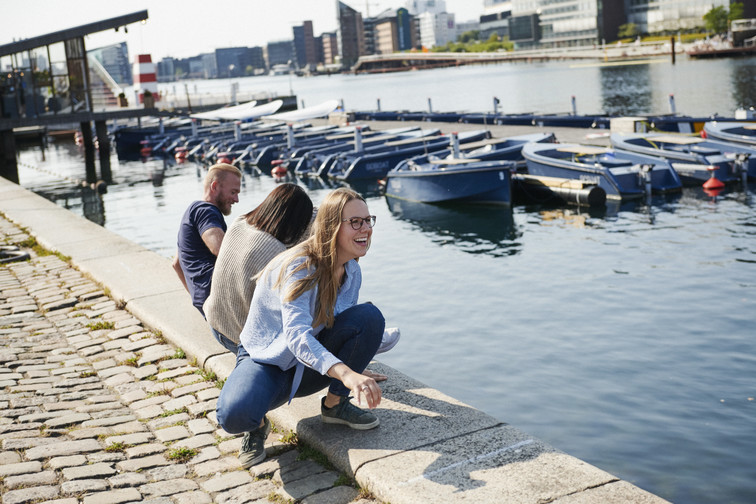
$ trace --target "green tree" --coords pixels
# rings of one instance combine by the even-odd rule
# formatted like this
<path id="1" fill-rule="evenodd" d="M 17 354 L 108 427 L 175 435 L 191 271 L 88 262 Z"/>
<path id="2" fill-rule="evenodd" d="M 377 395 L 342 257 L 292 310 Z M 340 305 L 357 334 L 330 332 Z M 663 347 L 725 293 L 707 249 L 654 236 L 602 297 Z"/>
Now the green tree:
<path id="1" fill-rule="evenodd" d="M 619 26 L 618 31 L 617 38 L 634 38 L 638 36 L 640 32 L 637 25 L 634 23 L 627 23 Z"/>
<path id="2" fill-rule="evenodd" d="M 730 8 L 728 18 L 729 21 L 731 21 L 744 18 L 744 6 L 742 2 L 735 2 L 730 4 Z"/>
<path id="3" fill-rule="evenodd" d="M 722 6 L 718 6 L 713 8 L 704 15 L 703 18 L 705 22 L 705 26 L 707 30 L 717 33 L 723 33 L 727 31 L 728 25 L 728 10 Z"/>
<path id="4" fill-rule="evenodd" d="M 479 34 L 479 30 L 472 30 L 470 31 L 464 32 L 458 36 L 457 41 L 463 43 L 469 43 L 478 40 Z"/>

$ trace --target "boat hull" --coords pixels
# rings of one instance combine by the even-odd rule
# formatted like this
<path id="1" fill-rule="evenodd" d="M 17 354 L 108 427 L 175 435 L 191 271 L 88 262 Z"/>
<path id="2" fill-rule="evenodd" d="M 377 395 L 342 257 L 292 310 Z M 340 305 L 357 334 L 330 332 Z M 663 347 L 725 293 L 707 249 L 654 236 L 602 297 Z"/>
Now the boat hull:
<path id="1" fill-rule="evenodd" d="M 511 205 L 511 173 L 515 164 L 507 162 L 492 161 L 466 164 L 461 166 L 413 171 L 390 172 L 387 176 L 385 195 L 411 201 L 430 203 L 455 202 L 459 201 L 503 205 Z"/>
<path id="2" fill-rule="evenodd" d="M 707 138 L 715 139 L 717 140 L 744 144 L 756 147 L 756 122 L 721 122 L 715 121 L 705 123 L 703 130 Z"/>
<path id="3" fill-rule="evenodd" d="M 667 163 L 662 160 L 650 158 L 637 162 L 623 158 L 615 151 L 608 149 L 598 149 L 594 147 L 568 144 L 526 144 L 523 148 L 523 155 L 526 160 L 528 174 L 538 176 L 553 177 L 576 180 L 589 184 L 594 184 L 606 191 L 606 198 L 612 200 L 625 200 L 644 196 L 652 192 L 662 193 L 681 189 L 682 185 L 680 179 Z M 589 154 L 580 155 L 581 149 Z"/>
<path id="4" fill-rule="evenodd" d="M 666 134 L 623 134 L 613 133 L 610 138 L 612 146 L 619 152 L 634 153 L 667 159 L 677 171 L 685 184 L 701 183 L 713 177 L 725 183 L 741 182 L 745 177 L 756 178 L 756 148 L 745 145 L 728 142 L 710 141 L 695 137 L 677 136 Z M 716 170 L 709 170 L 708 166 L 715 166 Z"/>

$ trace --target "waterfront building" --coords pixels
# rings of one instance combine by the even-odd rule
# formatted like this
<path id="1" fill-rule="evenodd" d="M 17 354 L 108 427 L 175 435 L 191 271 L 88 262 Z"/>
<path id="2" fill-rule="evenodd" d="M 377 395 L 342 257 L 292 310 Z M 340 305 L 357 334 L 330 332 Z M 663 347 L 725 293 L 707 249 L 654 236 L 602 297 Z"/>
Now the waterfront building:
<path id="1" fill-rule="evenodd" d="M 509 20 L 509 38 L 520 48 L 549 47 L 563 47 L 589 45 L 616 40 L 619 26 L 626 22 L 624 0 L 511 0 L 511 16 Z"/>
<path id="2" fill-rule="evenodd" d="M 484 13 L 480 17 L 479 40 L 488 40 L 494 33 L 501 39 L 509 36 L 509 19 L 512 13 L 512 0 L 485 0 L 484 5 Z"/>
<path id="3" fill-rule="evenodd" d="M 404 8 L 394 10 L 387 10 L 374 18 L 369 18 L 364 21 L 365 46 L 366 54 L 387 54 L 410 50 L 417 47 L 419 40 L 418 27 L 415 17 L 409 14 L 408 10 Z"/>
<path id="4" fill-rule="evenodd" d="M 450 42 L 454 42 L 460 33 L 455 22 L 455 14 L 444 12 L 435 14 L 430 12 L 424 12 L 417 15 L 419 27 L 420 44 L 425 48 L 431 48 L 437 46 L 443 46 Z"/>
<path id="5" fill-rule="evenodd" d="M 290 65 L 295 61 L 296 57 L 295 58 L 294 44 L 292 40 L 285 40 L 283 41 L 269 42 L 267 45 L 267 59 L 268 67 L 271 68 L 277 65 Z"/>
<path id="6" fill-rule="evenodd" d="M 129 86 L 133 84 L 133 78 L 128 53 L 128 46 L 125 41 L 120 43 L 107 46 L 88 51 L 88 58 L 93 58 L 97 60 L 116 83 L 122 86 Z"/>
<path id="7" fill-rule="evenodd" d="M 184 76 L 190 78 L 208 79 L 217 77 L 218 73 L 216 58 L 215 53 L 205 53 L 189 58 L 186 60 L 188 64 L 188 74 Z"/>
<path id="8" fill-rule="evenodd" d="M 321 39 L 323 56 L 322 60 L 325 65 L 333 65 L 337 63 L 339 58 L 338 39 L 336 32 L 326 32 L 321 34 Z"/>
<path id="9" fill-rule="evenodd" d="M 436 15 L 446 13 L 446 0 L 408 0 L 404 3 L 406 8 L 410 14 L 417 16 L 424 13 L 428 13 Z"/>
<path id="10" fill-rule="evenodd" d="M 217 74 L 219 78 L 224 78 L 237 77 L 245 75 L 247 67 L 251 67 L 251 56 L 248 47 L 234 47 L 232 48 L 220 48 L 215 50 L 216 64 L 218 70 Z"/>
<path id="11" fill-rule="evenodd" d="M 267 70 L 264 47 L 256 46 L 249 48 L 249 53 L 250 63 L 254 74 L 264 73 Z"/>
<path id="12" fill-rule="evenodd" d="M 175 59 L 171 57 L 166 57 L 157 63 L 157 77 L 159 82 L 171 82 L 176 80 L 176 67 L 174 63 Z"/>
<path id="13" fill-rule="evenodd" d="M 672 32 L 696 29 L 704 27 L 703 15 L 715 7 L 724 7 L 729 10 L 730 0 L 625 0 L 625 7 L 627 11 L 627 22 L 636 24 L 641 32 L 646 33 Z M 744 0 L 742 4 L 756 3 L 751 0 Z"/>
<path id="14" fill-rule="evenodd" d="M 293 27 L 295 58 L 298 68 L 302 69 L 306 68 L 313 69 L 317 66 L 318 61 L 316 52 L 312 21 L 304 21 L 302 25 Z"/>
<path id="15" fill-rule="evenodd" d="M 339 23 L 338 38 L 338 45 L 341 62 L 344 67 L 351 67 L 358 59 L 362 55 L 367 54 L 365 50 L 365 39 L 363 21 L 361 13 L 343 2 L 339 0 L 337 0 L 338 19 Z"/>

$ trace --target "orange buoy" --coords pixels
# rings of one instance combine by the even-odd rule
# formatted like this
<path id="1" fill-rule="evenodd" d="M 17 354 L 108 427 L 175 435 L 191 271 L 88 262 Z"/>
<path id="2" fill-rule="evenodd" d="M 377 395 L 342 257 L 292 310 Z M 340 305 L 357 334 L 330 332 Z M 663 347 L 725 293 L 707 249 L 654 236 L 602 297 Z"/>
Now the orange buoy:
<path id="1" fill-rule="evenodd" d="M 287 169 L 279 164 L 279 165 L 272 168 L 271 172 L 274 177 L 278 178 L 282 178 L 286 176 L 287 174 Z"/>
<path id="2" fill-rule="evenodd" d="M 719 166 L 710 165 L 706 167 L 710 174 L 710 178 L 703 184 L 703 188 L 710 190 L 715 190 L 723 188 L 725 185 L 723 182 L 715 177 L 715 171 L 719 169 Z"/>
<path id="3" fill-rule="evenodd" d="M 183 162 L 186 160 L 187 156 L 187 151 L 186 147 L 177 147 L 174 156 L 177 162 Z"/>

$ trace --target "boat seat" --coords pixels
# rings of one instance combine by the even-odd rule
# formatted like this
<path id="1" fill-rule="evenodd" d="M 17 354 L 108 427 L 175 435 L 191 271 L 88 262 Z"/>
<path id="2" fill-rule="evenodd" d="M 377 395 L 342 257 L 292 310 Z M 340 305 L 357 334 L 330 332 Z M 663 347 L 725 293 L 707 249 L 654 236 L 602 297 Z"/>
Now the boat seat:
<path id="1" fill-rule="evenodd" d="M 719 150 L 707 147 L 699 146 L 691 146 L 690 151 L 698 154 L 705 155 L 713 155 L 720 154 Z"/>
<path id="2" fill-rule="evenodd" d="M 432 159 L 428 162 L 433 165 L 456 165 L 467 164 L 481 161 L 480 159 L 466 158 L 444 158 L 442 159 Z"/>
<path id="3" fill-rule="evenodd" d="M 624 159 L 620 159 L 609 156 L 602 156 L 598 158 L 598 162 L 602 165 L 608 168 L 630 166 L 634 165 L 632 161 Z"/>

